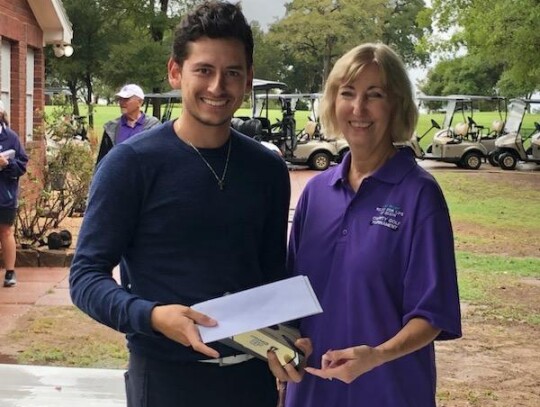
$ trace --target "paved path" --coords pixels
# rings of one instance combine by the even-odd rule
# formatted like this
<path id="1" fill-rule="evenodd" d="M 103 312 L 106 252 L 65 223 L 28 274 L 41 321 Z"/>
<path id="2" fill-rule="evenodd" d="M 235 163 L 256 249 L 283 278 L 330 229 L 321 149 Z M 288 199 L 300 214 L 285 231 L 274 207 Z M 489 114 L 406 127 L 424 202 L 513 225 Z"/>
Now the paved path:
<path id="1" fill-rule="evenodd" d="M 72 305 L 68 290 L 68 268 L 46 268 L 17 268 L 17 278 L 18 282 L 16 286 L 8 288 L 0 287 L 0 335 L 4 334 L 12 329 L 17 319 L 30 309 L 33 305 Z"/>
<path id="2" fill-rule="evenodd" d="M 114 369 L 101 369 L 11 365 L 0 365 L 0 406 L 6 407 L 118 407 L 126 405 L 124 389 L 123 371 Z"/>

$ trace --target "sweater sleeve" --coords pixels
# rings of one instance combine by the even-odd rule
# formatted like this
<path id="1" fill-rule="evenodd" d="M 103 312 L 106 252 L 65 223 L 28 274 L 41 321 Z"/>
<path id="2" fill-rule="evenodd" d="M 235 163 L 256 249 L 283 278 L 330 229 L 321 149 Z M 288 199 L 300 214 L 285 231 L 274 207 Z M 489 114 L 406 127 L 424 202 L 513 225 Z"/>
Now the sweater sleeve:
<path id="1" fill-rule="evenodd" d="M 15 151 L 15 157 L 8 160 L 8 164 L 0 173 L 3 177 L 18 178 L 26 173 L 26 169 L 28 161 L 28 157 L 15 132 L 11 131 L 10 132 L 13 139 L 13 148 Z"/>
<path id="2" fill-rule="evenodd" d="M 70 272 L 70 293 L 74 304 L 94 319 L 112 328 L 125 333 L 140 333 L 153 336 L 157 334 L 151 329 L 150 316 L 151 312 L 156 303 L 129 293 L 112 278 L 112 270 L 119 262 L 130 242 L 130 237 L 134 235 L 141 206 L 144 184 L 137 156 L 128 145 L 120 145 L 108 154 L 96 171 L 89 193 L 88 205 L 78 239 L 78 243 Z"/>
<path id="3" fill-rule="evenodd" d="M 269 281 L 276 281 L 287 277 L 286 265 L 286 251 L 290 195 L 290 182 L 288 170 L 284 162 L 280 162 L 279 171 L 273 172 L 273 176 L 278 172 L 279 176 L 273 178 L 269 183 L 271 186 L 268 196 L 269 208 L 265 218 L 265 236 L 261 250 L 262 255 L 261 259 L 262 263 L 262 268 L 267 276 Z"/>

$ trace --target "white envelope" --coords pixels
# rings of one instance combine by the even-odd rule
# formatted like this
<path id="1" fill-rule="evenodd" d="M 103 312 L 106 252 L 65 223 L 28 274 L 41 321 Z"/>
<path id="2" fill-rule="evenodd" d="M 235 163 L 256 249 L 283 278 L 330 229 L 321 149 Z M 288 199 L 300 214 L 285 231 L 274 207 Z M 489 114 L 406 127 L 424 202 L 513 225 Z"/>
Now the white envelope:
<path id="1" fill-rule="evenodd" d="M 212 342 L 243 333 L 308 316 L 323 312 L 309 281 L 306 276 L 298 276 L 287 279 L 195 304 L 191 308 L 210 316 L 219 323 L 214 327 L 198 327 L 204 343 Z"/>
<path id="2" fill-rule="evenodd" d="M 4 156 L 7 159 L 13 159 L 15 156 L 15 150 L 11 149 L 10 149 L 0 152 L 0 155 Z"/>

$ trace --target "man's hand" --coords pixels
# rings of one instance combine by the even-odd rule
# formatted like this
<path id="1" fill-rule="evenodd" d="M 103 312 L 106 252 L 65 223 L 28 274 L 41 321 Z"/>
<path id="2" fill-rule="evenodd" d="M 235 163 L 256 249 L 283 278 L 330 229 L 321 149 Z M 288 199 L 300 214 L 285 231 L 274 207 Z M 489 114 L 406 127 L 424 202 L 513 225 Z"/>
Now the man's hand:
<path id="1" fill-rule="evenodd" d="M 297 383 L 301 381 L 304 374 L 304 369 L 308 358 L 312 352 L 312 345 L 310 339 L 306 338 L 300 338 L 295 342 L 295 346 L 304 353 L 304 360 L 300 366 L 296 367 L 290 363 L 288 363 L 284 366 L 282 366 L 274 352 L 268 351 L 267 355 L 269 367 L 276 378 L 281 382 L 286 382 L 291 381 Z"/>
<path id="2" fill-rule="evenodd" d="M 163 305 L 154 307 L 151 314 L 151 324 L 153 329 L 161 333 L 170 339 L 180 343 L 185 346 L 190 346 L 196 351 L 213 358 L 219 358 L 219 353 L 202 342 L 199 331 L 195 324 L 209 327 L 216 326 L 217 322 L 208 316 L 183 305 L 172 304 L 170 305 Z"/>
<path id="3" fill-rule="evenodd" d="M 9 160 L 5 157 L 2 155 L 0 155 L 0 168 L 3 169 L 9 164 Z"/>

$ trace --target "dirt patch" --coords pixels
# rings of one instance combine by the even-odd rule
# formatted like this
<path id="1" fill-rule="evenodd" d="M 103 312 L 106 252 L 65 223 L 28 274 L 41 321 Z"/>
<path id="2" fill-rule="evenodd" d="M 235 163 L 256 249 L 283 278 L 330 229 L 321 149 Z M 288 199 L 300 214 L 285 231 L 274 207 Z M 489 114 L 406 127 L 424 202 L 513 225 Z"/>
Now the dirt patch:
<path id="1" fill-rule="evenodd" d="M 501 256 L 528 257 L 540 257 L 540 247 L 538 240 L 540 233 L 533 235 L 530 231 L 517 228 L 501 227 L 494 226 L 488 229 L 480 227 L 476 224 L 471 222 L 453 221 L 453 227 L 456 238 L 455 245 L 456 250 L 481 253 L 486 254 L 495 254 Z"/>
<path id="2" fill-rule="evenodd" d="M 439 407 L 468 407 L 472 406 L 485 407 L 535 407 L 540 405 L 540 357 L 540 345 L 539 341 L 540 331 L 538 327 L 525 324 L 510 324 L 493 321 L 489 322 L 472 315 L 463 318 L 463 338 L 453 341 L 437 343 L 438 389 Z"/>

